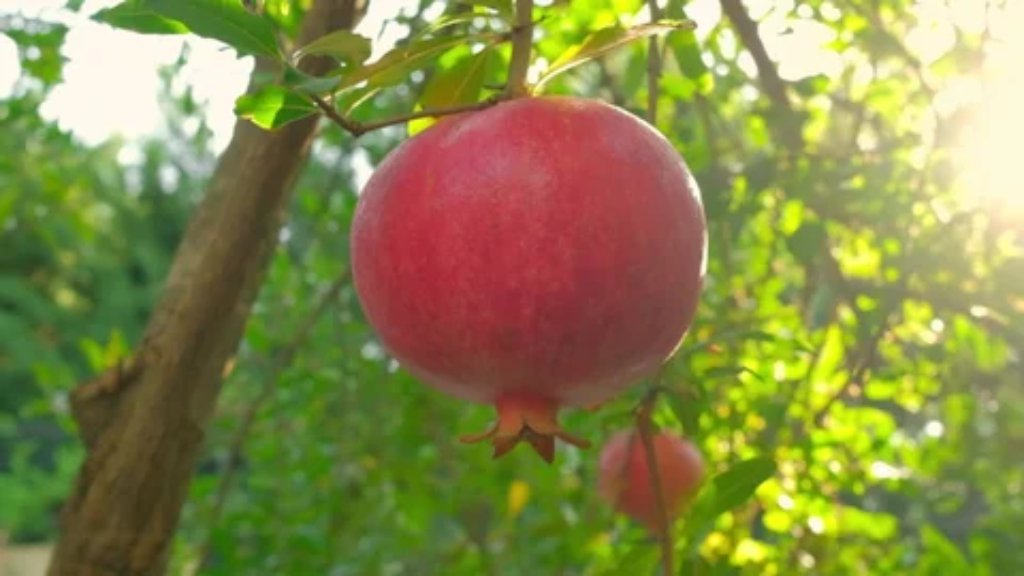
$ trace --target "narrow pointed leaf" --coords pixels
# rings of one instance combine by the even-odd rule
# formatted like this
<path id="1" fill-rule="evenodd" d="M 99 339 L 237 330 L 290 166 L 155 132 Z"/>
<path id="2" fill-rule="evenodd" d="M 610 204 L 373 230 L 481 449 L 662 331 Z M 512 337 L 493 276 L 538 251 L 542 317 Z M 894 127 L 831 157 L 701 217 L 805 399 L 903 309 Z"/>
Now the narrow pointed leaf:
<path id="1" fill-rule="evenodd" d="M 485 75 L 492 50 L 486 49 L 474 55 L 468 55 L 446 70 L 438 70 L 425 87 L 417 107 L 423 110 L 435 109 L 477 102 L 485 79 Z M 422 118 L 408 123 L 409 135 L 413 135 L 427 128 L 436 122 L 436 118 Z"/>
<path id="2" fill-rule="evenodd" d="M 443 29 L 471 22 L 479 18 L 485 18 L 490 15 L 479 14 L 470 12 L 471 13 L 451 14 L 445 15 L 431 23 L 422 30 L 410 37 L 413 42 L 429 36 Z"/>
<path id="3" fill-rule="evenodd" d="M 236 115 L 249 120 L 260 127 L 269 130 L 281 127 L 291 122 L 316 114 L 318 110 L 314 104 L 299 94 L 278 85 L 268 85 L 253 93 L 244 95 L 236 100 L 235 111 Z"/>
<path id="4" fill-rule="evenodd" d="M 715 488 L 715 504 L 714 511 L 717 516 L 743 504 L 752 497 L 759 486 L 774 475 L 776 471 L 776 464 L 772 459 L 764 457 L 750 459 L 737 463 L 728 470 L 715 477 L 712 482 Z"/>
<path id="5" fill-rule="evenodd" d="M 696 549 L 714 526 L 715 521 L 718 517 L 747 502 L 755 493 L 758 487 L 774 475 L 777 469 L 776 463 L 771 458 L 759 457 L 737 463 L 726 471 L 716 476 L 702 489 L 687 518 L 686 527 L 686 541 L 691 550 Z"/>
<path id="6" fill-rule="evenodd" d="M 493 11 L 510 20 L 514 17 L 514 11 L 513 0 L 456 0 L 456 3 L 473 6 L 478 6 Z"/>
<path id="7" fill-rule="evenodd" d="M 239 0 L 140 0 L 139 5 L 164 17 L 181 22 L 194 34 L 223 42 L 234 48 L 241 54 L 280 57 L 272 22 L 266 18 L 246 10 Z"/>
<path id="8" fill-rule="evenodd" d="M 299 92 L 321 95 L 327 95 L 334 91 L 341 83 L 343 79 L 340 75 L 333 73 L 327 76 L 314 76 L 306 74 L 294 67 L 289 66 L 285 68 L 282 78 L 282 81 L 285 86 L 295 89 Z"/>
<path id="9" fill-rule="evenodd" d="M 356 86 L 365 80 L 369 86 L 382 87 L 400 82 L 412 71 L 426 66 L 435 58 L 456 47 L 476 42 L 495 41 L 498 36 L 492 33 L 486 33 L 466 36 L 461 36 L 425 39 L 391 50 L 376 61 L 354 71 L 346 76 L 340 88 L 343 89 Z"/>
<path id="10" fill-rule="evenodd" d="M 641 25 L 630 28 L 612 27 L 601 29 L 594 32 L 581 43 L 570 48 L 554 61 L 537 83 L 538 88 L 559 74 L 631 42 L 653 35 L 680 30 L 691 30 L 695 27 L 695 23 L 689 20 L 661 20 L 656 22 Z"/>
<path id="11" fill-rule="evenodd" d="M 143 6 L 139 0 L 129 0 L 118 5 L 98 11 L 91 18 L 96 21 L 118 28 L 146 34 L 181 34 L 189 32 L 188 28 L 180 22 L 165 17 L 154 11 Z"/>
<path id="12" fill-rule="evenodd" d="M 372 52 L 372 48 L 370 39 L 347 30 L 339 30 L 315 40 L 297 51 L 294 58 L 297 61 L 306 56 L 320 55 L 329 56 L 350 65 L 356 65 L 361 64 L 367 60 Z"/>
<path id="13" fill-rule="evenodd" d="M 381 87 L 371 86 L 365 86 L 361 88 L 349 90 L 337 95 L 335 99 L 336 108 L 344 114 L 349 115 L 352 111 L 371 99 L 379 93 L 382 89 Z"/>

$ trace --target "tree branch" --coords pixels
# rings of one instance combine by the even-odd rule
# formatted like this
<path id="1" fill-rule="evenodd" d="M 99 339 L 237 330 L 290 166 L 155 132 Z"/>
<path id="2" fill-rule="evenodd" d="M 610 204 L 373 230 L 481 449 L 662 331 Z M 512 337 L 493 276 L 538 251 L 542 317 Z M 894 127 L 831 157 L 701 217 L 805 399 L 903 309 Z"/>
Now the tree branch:
<path id="1" fill-rule="evenodd" d="M 783 115 L 785 120 L 782 124 L 782 131 L 779 135 L 784 145 L 792 151 L 799 150 L 803 145 L 799 124 L 785 85 L 769 55 L 759 34 L 757 24 L 749 15 L 740 0 L 720 0 L 722 8 L 743 44 L 751 55 L 755 63 L 760 83 L 764 92 L 772 103 Z"/>
<path id="2" fill-rule="evenodd" d="M 87 448 L 92 447 L 118 408 L 121 392 L 133 383 L 142 372 L 143 362 L 139 356 L 133 356 L 120 361 L 114 366 L 90 381 L 79 386 L 71 392 L 70 401 L 72 415 L 78 427 L 79 432 Z"/>
<path id="3" fill-rule="evenodd" d="M 81 432 L 89 448 L 61 517 L 61 533 L 48 570 L 52 576 L 102 575 L 157 576 L 165 573 L 172 542 L 205 432 L 213 413 L 226 365 L 236 351 L 277 242 L 296 179 L 303 166 L 316 132 L 318 117 L 308 117 L 268 133 L 240 119 L 177 250 L 160 299 L 152 313 L 135 355 L 138 369 L 128 371 L 134 378 L 115 378 L 110 392 L 91 396 L 88 392 L 78 393 L 80 407 L 98 401 L 113 405 L 101 422 Z M 300 35 L 302 45 L 338 29 L 351 29 L 365 8 L 364 0 L 315 0 L 304 20 Z M 319 76 L 330 69 L 330 59 L 309 57 L 301 66 L 305 73 Z M 259 60 L 256 75 L 267 67 L 267 61 Z"/>
<path id="4" fill-rule="evenodd" d="M 743 5 L 741 0 L 719 0 L 724 12 L 754 60 L 764 92 L 775 105 L 789 113 L 794 112 L 784 83 L 779 75 L 775 66 L 769 56 L 758 31 L 757 24 L 749 15 Z"/>

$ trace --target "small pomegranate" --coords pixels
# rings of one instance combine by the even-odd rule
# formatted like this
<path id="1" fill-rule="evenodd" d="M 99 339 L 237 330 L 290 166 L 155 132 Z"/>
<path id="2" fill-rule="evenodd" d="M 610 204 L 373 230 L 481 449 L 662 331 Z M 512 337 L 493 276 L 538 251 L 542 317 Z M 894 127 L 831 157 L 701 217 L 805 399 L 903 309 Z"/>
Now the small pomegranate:
<path id="1" fill-rule="evenodd" d="M 624 431 L 613 436 L 602 449 L 599 465 L 599 494 L 618 511 L 638 521 L 654 533 L 660 533 L 660 509 L 651 475 L 651 469 L 640 434 L 634 431 Z M 701 456 L 693 444 L 673 434 L 662 432 L 652 434 L 652 444 L 668 520 L 674 520 L 697 493 L 704 476 L 704 468 Z"/>
<path id="2" fill-rule="evenodd" d="M 364 188 L 352 225 L 352 262 L 355 286 L 366 315 L 384 347 L 411 373 L 438 390 L 470 401 L 493 404 L 499 416 L 493 429 L 465 441 L 492 440 L 496 458 L 526 439 L 547 462 L 553 459 L 554 438 L 583 446 L 587 443 L 564 432 L 557 423 L 557 411 L 564 406 L 589 406 L 605 401 L 656 370 L 678 347 L 694 316 L 704 269 L 707 234 L 698 188 L 682 159 L 667 140 L 637 117 L 599 101 L 567 97 L 527 97 L 504 102 L 482 111 L 450 117 L 399 145 L 378 167 Z"/>

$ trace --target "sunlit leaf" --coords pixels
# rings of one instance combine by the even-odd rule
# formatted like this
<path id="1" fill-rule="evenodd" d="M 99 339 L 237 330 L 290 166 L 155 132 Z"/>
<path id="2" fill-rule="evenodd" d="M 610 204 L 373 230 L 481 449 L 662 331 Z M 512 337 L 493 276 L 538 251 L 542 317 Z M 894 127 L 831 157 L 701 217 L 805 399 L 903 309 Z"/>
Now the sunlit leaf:
<path id="1" fill-rule="evenodd" d="M 657 565 L 660 555 L 660 550 L 654 541 L 647 543 L 634 545 L 630 550 L 619 562 L 616 568 L 606 573 L 607 576 L 634 576 L 651 574 Z"/>
<path id="2" fill-rule="evenodd" d="M 604 28 L 593 33 L 581 43 L 570 48 L 557 58 L 541 76 L 536 85 L 537 89 L 556 76 L 574 67 L 589 61 L 610 51 L 637 40 L 653 35 L 682 30 L 692 30 L 696 25 L 690 20 L 663 20 L 628 28 L 614 27 Z"/>
<path id="3" fill-rule="evenodd" d="M 274 129 L 294 121 L 316 114 L 318 110 L 315 105 L 300 95 L 286 88 L 275 85 L 267 85 L 254 93 L 244 95 L 236 100 L 235 114 L 250 121 L 264 129 Z"/>
<path id="4" fill-rule="evenodd" d="M 333 91 L 341 84 L 343 80 L 342 76 L 336 73 L 326 76 L 321 77 L 308 75 L 297 69 L 290 66 L 285 68 L 282 78 L 283 85 L 294 88 L 301 92 L 322 95 L 327 94 Z"/>
<path id="5" fill-rule="evenodd" d="M 715 477 L 712 481 L 715 505 L 713 509 L 715 517 L 744 503 L 753 496 L 756 488 L 774 475 L 776 471 L 776 464 L 771 458 L 755 458 L 734 464 L 731 468 Z"/>
<path id="6" fill-rule="evenodd" d="M 362 88 L 350 89 L 337 95 L 334 102 L 337 109 L 344 114 L 348 114 L 377 95 L 383 88 L 378 86 L 363 86 Z"/>
<path id="7" fill-rule="evenodd" d="M 973 574 L 971 567 L 964 555 L 952 541 L 944 534 L 934 527 L 929 525 L 923 525 L 920 531 L 921 543 L 930 554 L 927 560 L 930 570 L 922 570 L 917 573 L 922 574 L 928 573 L 935 574 L 939 573 L 947 575 L 964 575 Z"/>
<path id="8" fill-rule="evenodd" d="M 347 30 L 338 30 L 327 35 L 321 37 L 296 51 L 294 58 L 297 61 L 306 56 L 317 55 L 323 55 L 335 58 L 350 65 L 357 65 L 363 63 L 370 55 L 372 50 L 371 39 Z"/>
<path id="9" fill-rule="evenodd" d="M 437 71 L 426 86 L 418 103 L 418 108 L 425 110 L 436 109 L 472 103 L 478 100 L 484 82 L 487 65 L 492 51 L 486 49 L 474 55 L 468 55 L 450 68 Z M 408 128 L 410 135 L 417 134 L 437 121 L 432 118 L 422 118 L 409 123 Z"/>
<path id="10" fill-rule="evenodd" d="M 493 11 L 510 20 L 514 17 L 514 11 L 513 0 L 453 0 L 459 4 L 481 7 Z"/>
<path id="11" fill-rule="evenodd" d="M 713 78 L 708 67 L 704 61 L 700 47 L 695 36 L 691 34 L 677 34 L 669 37 L 667 42 L 684 76 L 698 84 L 701 92 L 711 90 Z"/>
<path id="12" fill-rule="evenodd" d="M 771 458 L 759 457 L 740 462 L 714 477 L 701 491 L 690 512 L 687 516 L 685 526 L 688 544 L 692 549 L 699 545 L 710 530 L 718 517 L 745 503 L 752 497 L 759 486 L 774 475 L 776 471 L 776 463 Z"/>
<path id="13" fill-rule="evenodd" d="M 181 22 L 188 30 L 197 35 L 223 42 L 236 49 L 240 54 L 280 57 L 273 25 L 269 19 L 249 11 L 237 0 L 139 0 L 139 6 L 152 11 L 164 17 Z"/>
<path id="14" fill-rule="evenodd" d="M 397 83 L 404 79 L 411 72 L 430 64 L 433 59 L 456 47 L 481 42 L 489 43 L 498 39 L 497 35 L 489 33 L 471 35 L 424 39 L 392 50 L 376 61 L 368 64 L 345 76 L 340 89 L 351 88 L 365 81 L 370 86 L 380 87 Z"/>
<path id="15" fill-rule="evenodd" d="M 421 39 L 444 29 L 472 22 L 477 19 L 485 17 L 480 14 L 470 12 L 468 13 L 448 14 L 444 15 L 431 23 L 411 38 L 414 41 Z"/>
<path id="16" fill-rule="evenodd" d="M 154 11 L 143 6 L 143 0 L 129 0 L 118 5 L 98 11 L 91 18 L 97 21 L 105 23 L 118 28 L 146 34 L 181 34 L 186 33 L 190 30 L 182 23 L 165 17 Z"/>

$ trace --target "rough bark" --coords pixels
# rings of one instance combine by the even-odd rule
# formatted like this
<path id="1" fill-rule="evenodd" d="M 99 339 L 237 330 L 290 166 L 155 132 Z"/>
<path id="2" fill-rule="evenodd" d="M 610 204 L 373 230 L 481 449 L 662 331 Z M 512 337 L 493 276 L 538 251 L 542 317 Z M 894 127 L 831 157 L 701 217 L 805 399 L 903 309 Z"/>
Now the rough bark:
<path id="1" fill-rule="evenodd" d="M 148 575 L 164 573 L 168 554 L 206 428 L 212 414 L 226 364 L 240 343 L 248 315 L 274 250 L 295 179 L 306 159 L 318 120 L 311 117 L 271 133 L 262 131 L 243 120 L 237 123 L 229 146 L 221 157 L 205 197 L 195 213 L 180 244 L 162 295 L 133 358 L 75 391 L 72 397 L 73 410 L 88 451 L 62 516 L 61 535 L 49 569 L 49 575 Z M 366 6 L 364 0 L 316 0 L 304 22 L 300 44 L 340 28 L 350 28 Z M 309 73 L 323 73 L 326 62 L 310 61 L 306 66 Z"/>

